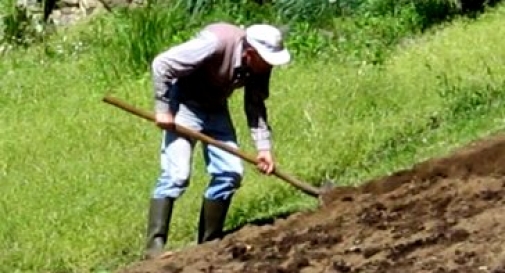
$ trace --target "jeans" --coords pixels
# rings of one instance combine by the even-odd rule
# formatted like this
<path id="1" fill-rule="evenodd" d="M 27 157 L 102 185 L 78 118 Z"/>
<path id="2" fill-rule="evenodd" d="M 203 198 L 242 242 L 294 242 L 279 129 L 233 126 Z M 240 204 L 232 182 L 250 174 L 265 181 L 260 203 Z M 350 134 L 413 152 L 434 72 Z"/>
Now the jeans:
<path id="1" fill-rule="evenodd" d="M 160 162 L 161 172 L 157 180 L 153 193 L 153 198 L 161 198 L 170 197 L 175 199 L 181 196 L 189 186 L 192 169 L 193 152 L 195 145 L 195 140 L 180 136 L 170 131 L 163 130 L 160 156 Z M 240 186 L 243 175 L 243 165 L 241 159 L 229 153 L 214 146 L 202 143 L 207 173 L 212 177 L 204 193 L 204 197 L 210 200 L 225 200 L 230 199 Z M 180 103 L 173 99 L 171 108 L 177 124 L 205 134 L 232 147 L 238 148 L 236 133 L 227 107 L 211 111 L 206 111 L 197 106 Z"/>

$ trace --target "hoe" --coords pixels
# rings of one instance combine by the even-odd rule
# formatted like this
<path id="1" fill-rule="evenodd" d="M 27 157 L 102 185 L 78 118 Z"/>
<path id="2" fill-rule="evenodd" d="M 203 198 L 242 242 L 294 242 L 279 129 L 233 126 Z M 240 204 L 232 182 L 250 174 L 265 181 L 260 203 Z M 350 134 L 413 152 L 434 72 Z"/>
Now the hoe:
<path id="1" fill-rule="evenodd" d="M 197 131 L 192 130 L 176 124 L 176 125 L 170 129 L 183 136 L 195 139 L 207 144 L 215 146 L 232 154 L 239 157 L 248 163 L 256 165 L 258 163 L 257 159 L 235 148 L 225 144 Z M 288 174 L 283 172 L 276 167 L 272 174 L 286 182 L 287 182 L 299 190 L 308 195 L 319 199 L 320 204 L 324 203 L 324 195 L 334 188 L 330 182 L 325 183 L 322 187 L 318 188 L 311 185 L 305 182 L 303 182 Z M 137 108 L 117 98 L 110 96 L 104 96 L 103 101 L 149 121 L 154 122 L 154 115 L 146 111 Z"/>

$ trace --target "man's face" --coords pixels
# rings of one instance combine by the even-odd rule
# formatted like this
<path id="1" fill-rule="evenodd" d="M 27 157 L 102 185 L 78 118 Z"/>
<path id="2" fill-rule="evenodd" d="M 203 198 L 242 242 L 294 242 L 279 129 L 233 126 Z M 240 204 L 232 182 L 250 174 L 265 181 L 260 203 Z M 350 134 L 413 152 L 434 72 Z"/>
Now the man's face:
<path id="1" fill-rule="evenodd" d="M 247 48 L 245 52 L 244 51 L 244 56 L 245 62 L 248 68 L 250 68 L 252 72 L 256 73 L 260 73 L 267 72 L 270 68 L 271 70 L 271 65 L 264 61 L 258 53 L 252 48 Z"/>

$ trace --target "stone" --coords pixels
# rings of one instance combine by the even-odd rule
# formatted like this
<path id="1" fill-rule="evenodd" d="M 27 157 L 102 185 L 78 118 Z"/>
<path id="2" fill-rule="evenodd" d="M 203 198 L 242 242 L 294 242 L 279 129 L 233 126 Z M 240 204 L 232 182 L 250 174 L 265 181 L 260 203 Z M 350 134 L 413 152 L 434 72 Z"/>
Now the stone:
<path id="1" fill-rule="evenodd" d="M 79 0 L 61 0 L 57 2 L 58 7 L 79 7 L 81 1 Z"/>
<path id="2" fill-rule="evenodd" d="M 16 6 L 19 7 L 23 7 L 23 8 L 36 6 L 38 5 L 38 1 L 36 0 L 17 0 L 16 2 Z"/>
<path id="3" fill-rule="evenodd" d="M 111 8 L 122 7 L 129 7 L 135 1 L 131 0 L 102 0 L 102 2 L 106 5 Z"/>
<path id="4" fill-rule="evenodd" d="M 53 9 L 49 15 L 49 22 L 56 26 L 61 26 L 70 25 L 82 19 L 95 13 L 104 7 L 110 11 L 111 10 L 118 7 L 134 7 L 141 6 L 146 2 L 143 0 L 54 0 Z M 16 0 L 16 8 L 27 13 L 27 17 L 34 22 L 38 22 L 44 15 L 44 0 Z"/>

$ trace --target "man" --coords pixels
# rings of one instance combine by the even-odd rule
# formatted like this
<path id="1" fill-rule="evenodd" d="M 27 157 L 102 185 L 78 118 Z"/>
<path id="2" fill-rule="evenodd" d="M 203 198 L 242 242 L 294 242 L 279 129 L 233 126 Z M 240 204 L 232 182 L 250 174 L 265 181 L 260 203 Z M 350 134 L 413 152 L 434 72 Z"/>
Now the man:
<path id="1" fill-rule="evenodd" d="M 152 70 L 155 100 L 155 115 L 157 125 L 163 129 L 163 138 L 161 146 L 161 172 L 151 198 L 147 231 L 146 259 L 157 257 L 162 253 L 166 243 L 175 200 L 183 194 L 189 185 L 193 150 L 196 141 L 178 135 L 167 129 L 175 123 L 208 135 L 233 147 L 238 147 L 235 131 L 228 108 L 227 100 L 235 89 L 244 87 L 244 108 L 249 128 L 257 150 L 258 169 L 268 175 L 274 170 L 274 162 L 271 150 L 271 130 L 268 123 L 265 102 L 269 95 L 269 81 L 273 66 L 287 64 L 290 60 L 290 53 L 284 48 L 281 31 L 272 26 L 259 24 L 244 29 L 227 23 L 214 23 L 206 27 L 190 40 L 160 53 L 152 62 Z M 221 237 L 224 223 L 232 197 L 240 185 L 243 174 L 243 166 L 239 158 L 216 147 L 203 145 L 204 157 L 211 180 L 204 194 L 200 215 L 197 242 L 201 243 Z"/>

